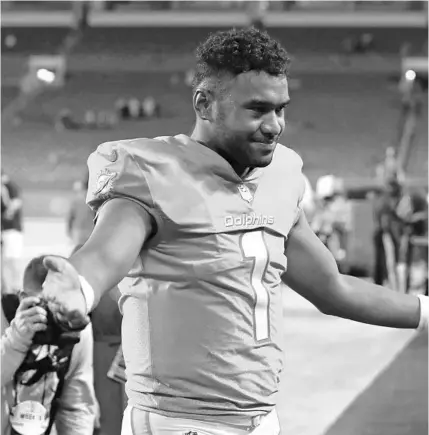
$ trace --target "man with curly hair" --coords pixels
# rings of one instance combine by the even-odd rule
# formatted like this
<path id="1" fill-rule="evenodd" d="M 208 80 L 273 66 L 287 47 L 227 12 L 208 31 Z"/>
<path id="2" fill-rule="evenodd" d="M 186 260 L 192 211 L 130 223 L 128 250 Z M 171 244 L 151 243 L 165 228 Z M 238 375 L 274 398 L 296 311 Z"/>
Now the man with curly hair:
<path id="1" fill-rule="evenodd" d="M 124 413 L 122 435 L 179 435 L 196 433 L 202 435 L 276 435 L 280 433 L 276 404 L 284 355 L 282 347 L 282 280 L 324 313 L 366 323 L 399 328 L 425 328 L 429 318 L 427 298 L 395 293 L 382 287 L 339 273 L 334 258 L 311 230 L 301 209 L 305 183 L 302 173 L 302 161 L 294 151 L 277 143 L 285 128 L 285 110 L 290 101 L 287 74 L 289 58 L 284 48 L 267 34 L 254 28 L 216 32 L 198 47 L 196 73 L 193 85 L 193 106 L 197 117 L 192 134 L 109 142 L 101 145 L 88 159 L 90 178 L 87 202 L 96 213 L 95 229 L 86 244 L 68 260 L 52 256 L 45 257 L 44 264 L 49 273 L 43 283 L 43 294 L 56 308 L 59 322 L 78 329 L 80 319 L 96 306 L 102 294 L 120 282 L 121 296 L 119 305 L 123 314 L 122 341 L 127 380 L 128 406 Z"/>

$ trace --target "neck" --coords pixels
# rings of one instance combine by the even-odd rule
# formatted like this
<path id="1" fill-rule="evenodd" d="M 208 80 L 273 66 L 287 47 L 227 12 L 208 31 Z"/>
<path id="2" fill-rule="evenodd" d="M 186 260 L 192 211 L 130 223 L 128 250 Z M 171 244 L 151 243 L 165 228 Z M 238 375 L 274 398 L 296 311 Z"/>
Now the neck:
<path id="1" fill-rule="evenodd" d="M 218 154 L 227 161 L 239 177 L 242 178 L 249 174 L 253 168 L 244 166 L 240 164 L 234 159 L 214 140 L 207 138 L 207 135 L 203 134 L 197 125 L 189 138 L 212 150 Z"/>

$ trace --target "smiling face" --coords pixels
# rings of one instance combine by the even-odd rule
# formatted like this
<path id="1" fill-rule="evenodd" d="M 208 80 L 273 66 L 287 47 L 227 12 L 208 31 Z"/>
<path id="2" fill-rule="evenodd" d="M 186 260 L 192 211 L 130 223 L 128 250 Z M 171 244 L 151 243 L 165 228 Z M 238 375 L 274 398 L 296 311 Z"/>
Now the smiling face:
<path id="1" fill-rule="evenodd" d="M 264 167 L 270 164 L 278 141 L 285 128 L 284 110 L 286 106 L 290 101 L 286 76 L 273 76 L 263 72 L 251 71 L 246 72 L 226 81 L 224 86 L 223 97 L 216 98 L 213 102 L 210 132 L 216 144 L 216 150 L 235 166 L 241 169 L 259 167 Z"/>

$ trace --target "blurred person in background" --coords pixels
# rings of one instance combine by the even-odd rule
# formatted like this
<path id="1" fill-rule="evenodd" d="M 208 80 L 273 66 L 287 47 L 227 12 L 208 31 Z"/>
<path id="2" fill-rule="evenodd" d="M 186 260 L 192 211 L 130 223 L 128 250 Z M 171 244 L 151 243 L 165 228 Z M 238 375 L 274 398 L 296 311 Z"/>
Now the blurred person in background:
<path id="1" fill-rule="evenodd" d="M 161 116 L 161 109 L 160 104 L 156 101 L 154 97 L 150 96 L 149 96 L 145 98 L 144 98 L 141 104 L 142 104 L 142 114 L 143 118 L 151 119 L 153 118 L 157 118 Z"/>
<path id="2" fill-rule="evenodd" d="M 23 204 L 20 189 L 16 182 L 12 181 L 9 176 L 2 169 L 1 176 L 2 202 L 1 219 L 2 241 L 2 274 L 5 287 L 2 291 L 13 292 L 17 292 L 21 286 L 20 260 L 22 256 L 23 244 L 23 225 L 22 208 Z"/>
<path id="3" fill-rule="evenodd" d="M 1 277 L 1 294 L 6 293 L 8 292 L 6 288 L 6 283 L 4 277 L 3 266 L 4 268 L 3 255 L 3 234 L 1 230 L 0 239 L 0 265 L 1 271 L 0 269 Z M 5 187 L 1 183 L 1 213 L 2 217 L 6 210 L 6 201 L 9 201 L 9 196 L 7 191 Z"/>
<path id="4" fill-rule="evenodd" d="M 110 129 L 114 127 L 116 123 L 116 119 L 115 114 L 111 113 L 110 111 L 106 111 L 102 110 L 97 113 L 97 118 L 96 127 L 100 129 Z"/>
<path id="5" fill-rule="evenodd" d="M 95 215 L 91 209 L 86 204 L 86 198 L 88 186 L 88 179 L 89 175 L 87 172 L 81 181 L 76 182 L 73 189 L 74 195 L 69 210 L 67 221 L 67 234 L 71 241 L 73 246 L 73 251 L 84 244 L 89 237 L 93 229 L 94 224 L 93 222 Z"/>
<path id="6" fill-rule="evenodd" d="M 119 98 L 115 103 L 115 108 L 118 118 L 122 120 L 127 120 L 130 118 L 130 114 L 127 102 L 124 98 Z"/>
<path id="7" fill-rule="evenodd" d="M 316 185 L 317 206 L 311 224 L 313 230 L 333 254 L 341 270 L 346 266 L 344 263 L 346 259 L 348 235 L 351 229 L 351 202 L 346 198 L 343 180 L 332 175 L 327 175 L 319 178 Z"/>
<path id="8" fill-rule="evenodd" d="M 424 244 L 415 245 L 414 241 L 416 237 L 421 239 L 423 237 L 427 239 L 428 229 L 428 211 L 427 194 L 422 190 L 412 190 L 404 187 L 404 191 L 396 209 L 396 213 L 402 222 L 402 226 L 400 238 L 397 271 L 401 286 L 401 291 L 409 291 L 412 287 L 421 290 L 422 286 L 426 295 L 428 293 L 428 246 Z"/>
<path id="9" fill-rule="evenodd" d="M 40 297 L 40 292 L 27 290 L 27 293 L 2 295 L 1 327 L 1 435 L 47 435 L 55 432 L 59 435 L 93 435 L 96 407 L 93 379 L 93 337 L 90 323 L 82 332 L 60 334 Z M 32 285 L 26 285 L 28 290 Z"/>
<path id="10" fill-rule="evenodd" d="M 62 108 L 58 114 L 55 119 L 55 127 L 57 131 L 72 130 L 76 130 L 81 129 L 82 125 L 75 117 L 71 110 L 67 108 Z"/>
<path id="11" fill-rule="evenodd" d="M 131 98 L 127 101 L 128 111 L 130 119 L 135 120 L 136 120 L 142 117 L 142 107 L 140 102 L 137 98 L 133 97 L 134 98 Z"/>
<path id="12" fill-rule="evenodd" d="M 378 187 L 372 195 L 373 201 L 374 230 L 373 237 L 374 255 L 373 278 L 375 283 L 381 285 L 388 279 L 392 288 L 397 288 L 399 284 L 397 279 L 399 275 L 403 275 L 403 265 L 405 261 L 400 251 L 405 227 L 404 217 L 408 214 L 411 209 L 411 202 L 407 200 L 404 188 L 405 175 L 398 161 L 398 153 L 395 147 L 389 145 L 385 151 L 384 158 L 382 162 L 376 166 L 376 178 Z"/>
<path id="13" fill-rule="evenodd" d="M 388 277 L 389 272 L 387 261 L 392 261 L 396 264 L 398 261 L 400 243 L 403 224 L 396 211 L 402 196 L 402 186 L 395 175 L 393 175 L 388 172 L 388 174 L 381 189 L 376 195 L 374 199 L 374 222 L 375 224 L 373 238 L 375 256 L 374 257 L 375 262 L 373 270 L 374 272 L 373 279 L 376 284 L 382 285 Z M 383 234 L 387 234 L 392 243 L 392 252 L 385 252 L 389 248 L 383 240 Z M 387 256 L 391 256 L 393 260 L 389 260 Z"/>
<path id="14" fill-rule="evenodd" d="M 91 109 L 87 110 L 86 110 L 84 114 L 84 120 L 83 122 L 86 128 L 91 129 L 95 129 L 97 126 L 97 116 L 95 111 Z"/>

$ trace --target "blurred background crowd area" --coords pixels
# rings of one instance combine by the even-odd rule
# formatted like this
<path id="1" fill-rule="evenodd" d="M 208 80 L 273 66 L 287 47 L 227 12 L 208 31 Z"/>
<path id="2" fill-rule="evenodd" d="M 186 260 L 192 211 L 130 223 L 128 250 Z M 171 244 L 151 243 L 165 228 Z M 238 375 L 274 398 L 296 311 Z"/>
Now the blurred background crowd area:
<path id="1" fill-rule="evenodd" d="M 24 217 L 65 217 L 70 203 L 85 178 L 87 156 L 102 142 L 125 138 L 146 137 L 190 132 L 194 122 L 190 85 L 193 75 L 194 48 L 212 31 L 235 26 L 254 25 L 265 28 L 286 47 L 292 60 L 289 82 L 293 102 L 287 114 L 287 128 L 281 142 L 296 150 L 304 159 L 304 171 L 314 189 L 319 178 L 329 174 L 339 178 L 346 194 L 354 200 L 366 200 L 368 191 L 381 180 L 380 171 L 390 151 L 401 154 L 407 183 L 425 192 L 427 188 L 427 1 L 315 1 L 93 1 L 2 1 L 2 167 L 23 189 Z M 368 239 L 357 230 L 351 241 L 359 257 L 367 260 Z M 355 223 L 372 220 L 372 212 L 368 206 L 355 213 Z"/>

